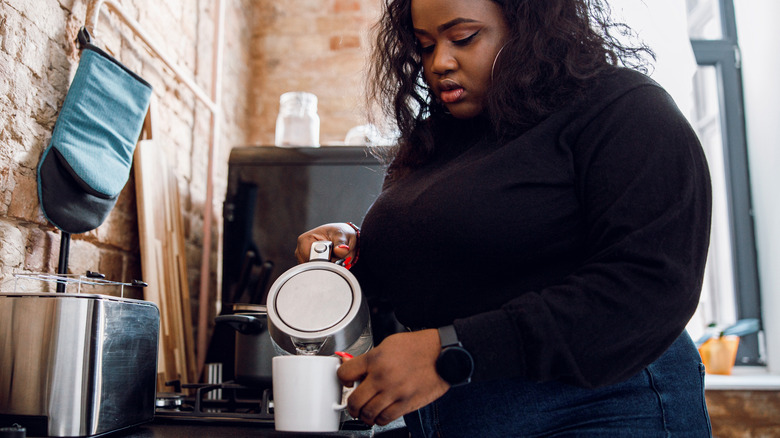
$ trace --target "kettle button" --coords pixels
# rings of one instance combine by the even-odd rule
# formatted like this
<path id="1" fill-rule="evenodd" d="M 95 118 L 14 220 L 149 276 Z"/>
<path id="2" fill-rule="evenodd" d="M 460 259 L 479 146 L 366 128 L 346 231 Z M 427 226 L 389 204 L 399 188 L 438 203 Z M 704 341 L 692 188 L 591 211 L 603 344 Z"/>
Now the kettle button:
<path id="1" fill-rule="evenodd" d="M 313 249 L 315 252 L 320 254 L 325 252 L 328 250 L 328 246 L 325 244 L 321 242 L 316 242 L 313 247 Z"/>

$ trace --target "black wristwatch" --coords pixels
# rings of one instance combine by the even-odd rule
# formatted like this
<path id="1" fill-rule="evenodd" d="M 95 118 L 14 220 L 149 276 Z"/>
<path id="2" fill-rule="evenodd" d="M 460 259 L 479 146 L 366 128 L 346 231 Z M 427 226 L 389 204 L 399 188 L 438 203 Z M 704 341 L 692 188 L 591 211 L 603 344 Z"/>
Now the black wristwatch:
<path id="1" fill-rule="evenodd" d="M 453 387 L 463 385 L 470 383 L 474 368 L 474 362 L 472 356 L 462 345 L 457 336 L 454 326 L 448 325 L 438 329 L 438 332 L 442 347 L 441 352 L 436 362 L 436 370 L 440 377 Z"/>

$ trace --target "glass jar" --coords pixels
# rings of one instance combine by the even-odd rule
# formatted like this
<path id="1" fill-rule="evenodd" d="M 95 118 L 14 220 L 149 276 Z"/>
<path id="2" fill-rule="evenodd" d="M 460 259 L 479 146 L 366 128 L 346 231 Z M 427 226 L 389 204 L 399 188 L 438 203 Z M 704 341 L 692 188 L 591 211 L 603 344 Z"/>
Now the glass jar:
<path id="1" fill-rule="evenodd" d="M 280 110 L 276 121 L 275 140 L 275 145 L 282 147 L 296 147 L 300 146 L 319 147 L 319 141 L 320 120 L 317 112 L 317 96 L 307 92 L 288 92 L 281 95 L 280 100 Z"/>

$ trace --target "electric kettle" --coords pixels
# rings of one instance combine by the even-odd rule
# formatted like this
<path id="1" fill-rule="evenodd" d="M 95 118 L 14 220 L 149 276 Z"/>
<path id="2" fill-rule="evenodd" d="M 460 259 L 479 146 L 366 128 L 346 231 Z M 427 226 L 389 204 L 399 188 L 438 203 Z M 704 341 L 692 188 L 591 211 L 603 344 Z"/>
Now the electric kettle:
<path id="1" fill-rule="evenodd" d="M 271 286 L 267 300 L 268 329 L 277 355 L 331 355 L 335 352 L 342 351 L 356 356 L 364 353 L 374 347 L 368 307 L 357 280 L 351 272 L 339 264 L 330 262 L 332 241 L 319 241 L 312 244 L 309 261 L 285 271 Z"/>

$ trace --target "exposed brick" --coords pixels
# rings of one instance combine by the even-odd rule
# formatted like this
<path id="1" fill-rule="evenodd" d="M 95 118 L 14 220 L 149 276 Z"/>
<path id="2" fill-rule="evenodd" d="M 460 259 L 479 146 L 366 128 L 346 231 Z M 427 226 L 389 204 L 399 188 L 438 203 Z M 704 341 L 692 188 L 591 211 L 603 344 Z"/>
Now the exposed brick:
<path id="1" fill-rule="evenodd" d="M 11 185 L 9 175 L 11 170 L 7 168 L 0 168 L 0 216 L 4 217 L 7 216 L 8 210 L 8 205 L 12 196 L 13 191 Z"/>
<path id="2" fill-rule="evenodd" d="M 36 228 L 32 228 L 28 234 L 26 245 L 26 258 L 24 264 L 24 269 L 29 272 L 52 273 L 56 273 L 57 262 L 59 255 L 60 234 Z"/>
<path id="3" fill-rule="evenodd" d="M 258 61 L 254 65 L 254 74 L 257 79 L 250 122 L 248 129 L 248 139 L 254 144 L 273 144 L 276 116 L 278 112 L 278 96 L 285 91 L 310 91 L 320 96 L 320 143 L 343 140 L 350 127 L 365 123 L 366 116 L 358 111 L 350 121 L 341 117 L 347 110 L 362 107 L 363 75 L 368 46 L 361 42 L 377 18 L 380 5 L 374 0 L 332 0 L 330 9 L 323 8 L 328 2 L 321 2 L 323 7 L 305 14 L 296 13 L 298 2 L 271 2 L 274 6 L 279 13 L 267 17 L 268 24 L 254 38 L 252 58 Z M 304 46 L 294 46 L 293 57 L 285 48 L 293 47 L 288 41 L 293 37 L 307 35 L 307 39 L 298 41 Z M 339 96 L 337 107 L 331 106 L 326 102 L 333 96 Z M 324 47 L 319 39 L 312 37 L 312 33 L 326 37 Z M 344 36 L 345 29 L 350 32 Z"/>
<path id="4" fill-rule="evenodd" d="M 15 188 L 11 197 L 11 201 L 8 210 L 8 216 L 26 221 L 42 223 L 42 214 L 39 207 L 38 198 L 36 175 L 29 172 L 14 172 Z"/>
<path id="5" fill-rule="evenodd" d="M 0 49 L 16 60 L 23 41 L 23 28 L 24 23 L 21 15 L 15 8 L 5 8 L 0 15 L 0 34 L 2 37 Z"/>
<path id="6" fill-rule="evenodd" d="M 21 33 L 22 37 L 22 43 L 20 46 L 18 56 L 19 61 L 31 70 L 35 75 L 39 77 L 43 76 L 48 63 L 47 60 L 49 55 L 48 50 L 48 39 L 46 35 L 42 33 L 35 28 L 25 30 Z"/>
<path id="7" fill-rule="evenodd" d="M 57 38 L 61 37 L 62 30 L 64 25 L 66 14 L 61 7 L 59 0 L 6 0 L 10 7 L 20 12 L 25 19 L 27 27 L 32 32 L 36 32 L 51 38 Z"/>
<path id="8" fill-rule="evenodd" d="M 97 232 L 99 240 L 113 247 L 124 251 L 131 252 L 139 251 L 137 214 L 135 200 L 134 181 L 129 181 L 119 196 L 117 203 L 104 222 L 98 227 Z"/>
<path id="9" fill-rule="evenodd" d="M 82 235 L 73 235 L 70 245 L 68 267 L 68 272 L 74 274 L 82 275 L 89 271 L 99 271 L 101 252 L 99 248 L 92 243 L 82 239 Z"/>
<path id="10" fill-rule="evenodd" d="M 21 267 L 25 257 L 25 245 L 23 233 L 14 224 L 8 223 L 0 222 L 0 265 L 4 270 L 8 270 Z"/>
<path id="11" fill-rule="evenodd" d="M 204 207 L 211 113 L 145 46 L 113 13 L 100 13 L 95 42 L 150 82 L 161 106 L 155 145 L 161 148 L 176 173 L 181 199 L 192 304 L 196 318 L 204 208 L 210 208 L 215 219 L 212 228 L 211 273 L 217 269 L 215 250 L 227 177 L 227 160 L 231 147 L 254 143 L 272 144 L 281 92 L 310 89 L 320 97 L 321 141 L 342 140 L 350 127 L 364 122 L 358 109 L 362 90 L 361 74 L 366 46 L 360 39 L 374 19 L 380 3 L 373 0 L 236 0 L 226 3 L 221 122 L 219 143 L 214 157 L 214 203 Z M 44 219 L 37 201 L 36 166 L 49 139 L 80 57 L 73 40 L 86 19 L 87 0 L 1 0 L 0 5 L 0 228 L 7 230 L 0 235 L 0 251 L 11 253 L 0 261 L 0 278 L 6 278 L 15 269 L 54 272 L 58 258 L 59 233 Z M 120 3 L 130 17 L 134 17 L 162 49 L 185 70 L 207 95 L 211 93 L 214 2 L 194 2 L 190 0 L 137 0 Z M 72 237 L 70 264 L 71 272 L 107 269 L 127 281 L 141 274 L 134 190 L 125 190 L 105 224 L 93 231 Z"/>
<path id="12" fill-rule="evenodd" d="M 364 14 L 350 14 L 348 15 L 329 15 L 318 17 L 316 21 L 316 32 L 324 34 L 335 34 L 348 30 L 354 32 L 366 32 L 369 26 L 375 22 Z"/>
<path id="13" fill-rule="evenodd" d="M 767 438 L 780 436 L 780 391 L 706 391 L 706 397 L 713 430 L 713 436 L 721 438 Z"/>
<path id="14" fill-rule="evenodd" d="M 361 2 L 356 0 L 336 0 L 334 4 L 334 8 L 333 9 L 334 13 L 339 14 L 346 12 L 357 12 L 361 10 Z"/>
<path id="15" fill-rule="evenodd" d="M 351 49 L 359 48 L 361 45 L 360 37 L 356 35 L 345 35 L 341 36 L 337 36 L 331 37 L 330 42 L 330 49 L 334 51 L 336 50 Z"/>
<path id="16" fill-rule="evenodd" d="M 128 280 L 123 277 L 124 269 L 124 256 L 121 252 L 113 251 L 102 251 L 100 257 L 97 270 L 104 275 L 107 280 L 119 282 L 124 282 Z"/>

